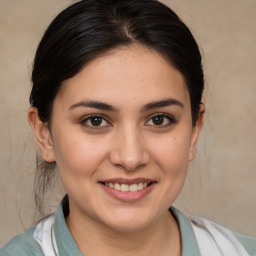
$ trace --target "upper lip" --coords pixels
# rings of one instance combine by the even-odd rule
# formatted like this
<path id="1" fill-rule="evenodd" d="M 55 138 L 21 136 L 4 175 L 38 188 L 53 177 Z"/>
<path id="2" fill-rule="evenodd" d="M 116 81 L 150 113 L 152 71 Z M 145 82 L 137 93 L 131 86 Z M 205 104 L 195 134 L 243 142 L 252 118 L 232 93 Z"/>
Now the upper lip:
<path id="1" fill-rule="evenodd" d="M 98 182 L 103 183 L 115 183 L 131 185 L 132 184 L 145 183 L 145 182 L 149 183 L 156 182 L 156 181 L 151 179 L 145 178 L 135 178 L 131 179 L 123 178 L 114 178 L 112 179 L 102 180 Z"/>

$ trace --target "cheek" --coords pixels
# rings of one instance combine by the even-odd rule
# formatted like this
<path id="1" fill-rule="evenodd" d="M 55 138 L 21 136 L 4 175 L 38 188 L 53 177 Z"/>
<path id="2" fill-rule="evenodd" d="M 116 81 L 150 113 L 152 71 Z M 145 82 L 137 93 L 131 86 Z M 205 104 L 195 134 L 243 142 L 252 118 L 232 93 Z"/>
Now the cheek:
<path id="1" fill-rule="evenodd" d="M 172 205 L 178 196 L 184 184 L 187 174 L 190 143 L 190 135 L 184 136 L 171 136 L 167 139 L 162 141 L 161 146 L 155 148 L 153 153 L 155 157 L 154 157 L 157 161 L 157 165 L 160 167 L 161 171 L 160 181 L 163 194 L 162 197 L 165 205 Z"/>
<path id="2" fill-rule="evenodd" d="M 189 159 L 190 143 L 190 135 L 187 131 L 185 134 L 181 132 L 178 132 L 173 134 L 151 142 L 152 145 L 156 145 L 152 149 L 152 154 L 157 162 L 162 168 L 162 169 L 166 171 L 168 175 L 175 176 L 180 175 L 180 171 L 186 171 L 188 164 Z"/>
<path id="3" fill-rule="evenodd" d="M 59 132 L 57 136 L 55 136 L 54 145 L 55 145 L 54 150 L 56 161 L 60 175 L 62 176 L 67 175 L 75 178 L 75 177 L 79 178 L 81 176 L 91 176 L 103 160 L 106 153 L 106 149 L 96 141 L 93 137 L 89 137 L 82 133 L 81 134 L 71 133 L 68 137 L 63 135 L 68 133 L 64 132 Z"/>

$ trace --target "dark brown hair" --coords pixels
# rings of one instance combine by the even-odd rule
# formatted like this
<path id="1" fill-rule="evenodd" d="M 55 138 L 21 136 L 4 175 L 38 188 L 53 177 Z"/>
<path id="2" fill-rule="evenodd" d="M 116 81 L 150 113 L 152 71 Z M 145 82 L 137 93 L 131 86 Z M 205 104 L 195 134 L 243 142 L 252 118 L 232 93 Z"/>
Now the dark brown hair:
<path id="1" fill-rule="evenodd" d="M 182 73 L 185 79 L 191 102 L 192 125 L 195 125 L 197 119 L 203 91 L 204 87 L 204 77 L 202 68 L 200 51 L 196 42 L 190 31 L 187 27 L 172 10 L 163 4 L 155 0 L 83 0 L 72 5 L 60 13 L 52 22 L 46 31 L 39 45 L 35 56 L 32 77 L 32 81 L 33 85 L 30 97 L 30 104 L 38 109 L 39 116 L 42 121 L 50 123 L 53 102 L 58 92 L 64 81 L 76 75 L 88 62 L 113 49 L 122 46 L 129 46 L 133 44 L 137 44 L 144 45 L 158 52 L 168 59 L 173 66 Z M 38 168 L 37 182 L 35 182 L 37 207 L 40 206 L 40 195 L 43 194 L 50 181 L 50 175 L 53 170 L 53 165 L 41 168 L 39 163 Z"/>

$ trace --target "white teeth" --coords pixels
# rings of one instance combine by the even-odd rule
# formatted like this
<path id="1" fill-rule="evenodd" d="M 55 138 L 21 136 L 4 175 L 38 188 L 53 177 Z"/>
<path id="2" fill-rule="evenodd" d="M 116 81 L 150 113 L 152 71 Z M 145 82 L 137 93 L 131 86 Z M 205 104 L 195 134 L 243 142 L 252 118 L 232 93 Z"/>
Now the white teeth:
<path id="1" fill-rule="evenodd" d="M 125 184 L 121 184 L 121 191 L 125 192 L 129 191 L 129 185 Z"/>
<path id="2" fill-rule="evenodd" d="M 112 183 L 105 183 L 105 186 L 112 188 L 119 191 L 126 192 L 135 192 L 143 189 L 147 187 L 148 183 L 146 182 L 142 183 L 135 184 L 137 183 L 135 183 L 130 185 L 126 184 Z"/>
<path id="3" fill-rule="evenodd" d="M 144 188 L 144 184 L 143 183 L 139 183 L 138 186 L 138 190 L 142 190 Z"/>
<path id="4" fill-rule="evenodd" d="M 114 185 L 114 189 L 120 191 L 121 188 L 119 183 L 115 183 Z"/>
<path id="5" fill-rule="evenodd" d="M 131 184 L 129 187 L 129 191 L 131 192 L 135 192 L 138 191 L 138 185 L 136 184 Z"/>

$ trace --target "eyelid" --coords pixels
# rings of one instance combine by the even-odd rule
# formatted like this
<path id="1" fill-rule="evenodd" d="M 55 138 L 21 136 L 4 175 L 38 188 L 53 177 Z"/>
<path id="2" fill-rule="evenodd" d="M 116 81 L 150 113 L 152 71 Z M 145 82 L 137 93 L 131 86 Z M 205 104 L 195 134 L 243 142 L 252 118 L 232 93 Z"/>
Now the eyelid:
<path id="1" fill-rule="evenodd" d="M 109 120 L 109 119 L 104 116 L 105 115 L 99 114 L 90 114 L 85 116 L 81 119 L 80 123 L 84 126 L 88 128 L 95 129 L 101 129 L 112 126 L 112 125 Z M 92 117 L 98 117 L 103 118 L 101 119 L 108 123 L 108 125 L 100 126 L 95 126 L 87 125 L 86 123 L 90 118 L 94 118 Z"/>
<path id="2" fill-rule="evenodd" d="M 160 128 L 172 125 L 173 124 L 177 123 L 177 122 L 176 118 L 169 114 L 163 113 L 164 112 L 160 112 L 149 116 L 146 122 L 146 125 L 148 126 L 152 126 Z M 161 116 L 168 119 L 169 121 L 169 123 L 164 125 L 148 125 L 147 123 L 153 118 L 157 116 Z"/>

